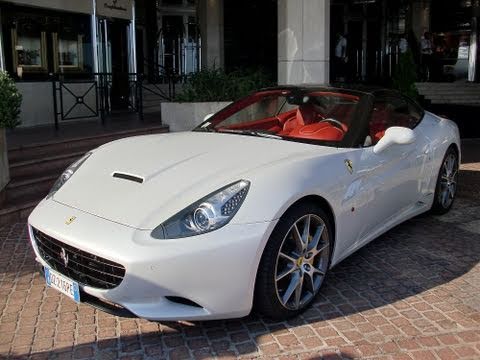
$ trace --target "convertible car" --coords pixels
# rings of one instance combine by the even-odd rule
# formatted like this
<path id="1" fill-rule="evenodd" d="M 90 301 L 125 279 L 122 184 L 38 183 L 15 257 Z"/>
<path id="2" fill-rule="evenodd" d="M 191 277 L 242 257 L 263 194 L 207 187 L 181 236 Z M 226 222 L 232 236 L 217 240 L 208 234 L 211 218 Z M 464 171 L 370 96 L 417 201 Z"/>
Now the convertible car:
<path id="1" fill-rule="evenodd" d="M 457 126 L 451 121 L 425 111 L 412 100 L 390 90 L 350 90 L 341 88 L 300 86 L 263 89 L 233 103 L 205 120 L 194 131 L 133 137 L 112 142 L 91 151 L 66 169 L 46 197 L 29 216 L 29 231 L 32 245 L 48 284 L 78 302 L 85 302 L 114 314 L 157 320 L 198 320 L 241 317 L 255 310 L 271 318 L 283 319 L 295 316 L 312 304 L 331 268 L 361 247 L 403 221 L 428 211 L 440 214 L 449 211 L 455 198 L 460 156 L 460 141 Z"/>

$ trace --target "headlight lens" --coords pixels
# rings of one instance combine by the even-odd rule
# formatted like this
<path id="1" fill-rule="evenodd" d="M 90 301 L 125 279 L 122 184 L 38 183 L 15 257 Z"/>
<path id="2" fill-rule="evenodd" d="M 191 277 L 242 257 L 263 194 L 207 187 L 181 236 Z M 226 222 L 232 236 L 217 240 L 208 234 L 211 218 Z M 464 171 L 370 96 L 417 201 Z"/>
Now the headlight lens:
<path id="1" fill-rule="evenodd" d="M 92 153 L 88 151 L 83 157 L 76 161 L 67 168 L 61 175 L 54 184 L 51 189 L 47 197 L 48 198 L 54 195 L 71 177 L 86 160 L 90 157 Z"/>
<path id="2" fill-rule="evenodd" d="M 175 215 L 156 228 L 152 232 L 152 237 L 160 239 L 170 239 L 187 237 L 206 233 L 217 229 L 227 224 L 234 216 L 241 206 L 248 192 L 250 182 L 246 180 L 242 180 L 229 185 L 209 195 L 186 208 Z"/>

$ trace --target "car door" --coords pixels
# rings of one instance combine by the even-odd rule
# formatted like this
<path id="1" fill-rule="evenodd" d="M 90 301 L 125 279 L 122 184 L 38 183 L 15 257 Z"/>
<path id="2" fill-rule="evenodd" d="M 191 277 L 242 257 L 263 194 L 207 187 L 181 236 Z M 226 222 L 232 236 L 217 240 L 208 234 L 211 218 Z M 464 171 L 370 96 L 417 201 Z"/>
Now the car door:
<path id="1" fill-rule="evenodd" d="M 415 207 L 419 199 L 419 179 L 423 170 L 418 158 L 420 150 L 423 146 L 421 136 L 417 136 L 413 143 L 400 145 L 394 144 L 379 153 L 374 153 L 374 146 L 382 138 L 389 127 L 398 126 L 413 128 L 418 124 L 418 117 L 414 122 L 409 105 L 401 96 L 394 93 L 386 93 L 377 96 L 375 100 L 369 123 L 369 130 L 364 147 L 355 153 L 356 175 L 352 184 L 357 190 L 356 202 L 353 207 L 357 213 L 357 223 L 359 227 L 356 240 L 357 246 L 361 245 L 383 229 Z"/>

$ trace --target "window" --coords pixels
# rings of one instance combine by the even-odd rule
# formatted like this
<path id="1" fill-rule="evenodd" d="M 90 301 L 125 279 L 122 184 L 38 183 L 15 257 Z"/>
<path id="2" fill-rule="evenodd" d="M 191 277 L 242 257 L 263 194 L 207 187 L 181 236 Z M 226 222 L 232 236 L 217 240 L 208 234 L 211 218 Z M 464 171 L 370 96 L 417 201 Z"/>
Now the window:
<path id="1" fill-rule="evenodd" d="M 4 38 L 6 68 L 13 75 L 20 79 L 27 80 L 41 80 L 46 79 L 49 73 L 66 73 L 75 74 L 81 77 L 91 70 L 93 61 L 90 17 L 87 15 L 58 12 L 44 9 L 36 9 L 19 6 L 7 6 L 2 12 L 3 31 L 11 36 Z"/>
<path id="2" fill-rule="evenodd" d="M 38 24 L 30 19 L 25 18 L 18 21 L 16 27 L 11 29 L 12 52 L 14 72 L 20 77 L 22 77 L 23 73 L 32 72 L 47 72 L 46 43 L 46 36 L 45 32 L 41 30 Z"/>
<path id="3" fill-rule="evenodd" d="M 412 129 L 416 127 L 423 117 L 423 111 L 419 106 L 409 99 L 393 94 L 377 96 L 372 112 L 369 125 L 369 133 L 372 144 L 376 144 L 385 134 L 385 130 L 393 126 L 406 127 Z"/>
<path id="4" fill-rule="evenodd" d="M 360 99 L 358 95 L 342 91 L 295 89 L 274 89 L 257 92 L 236 102 L 218 113 L 197 128 L 197 131 L 212 131 L 257 136 L 273 136 L 277 139 L 315 143 L 338 146 L 343 142 L 345 135 L 358 128 L 359 124 L 353 121 L 354 115 L 359 105 Z"/>
<path id="5" fill-rule="evenodd" d="M 74 71 L 79 71 L 83 70 L 83 49 L 84 35 L 74 33 L 70 32 L 71 33 L 53 33 L 52 35 L 54 51 L 54 66 L 55 72 Z"/>

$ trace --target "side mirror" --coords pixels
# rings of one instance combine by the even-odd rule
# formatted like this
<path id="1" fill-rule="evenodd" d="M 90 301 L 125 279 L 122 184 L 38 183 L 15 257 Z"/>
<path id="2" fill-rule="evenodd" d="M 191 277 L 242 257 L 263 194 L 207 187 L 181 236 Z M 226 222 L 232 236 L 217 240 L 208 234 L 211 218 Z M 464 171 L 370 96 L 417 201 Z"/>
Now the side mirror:
<path id="1" fill-rule="evenodd" d="M 211 114 L 207 114 L 204 118 L 203 121 L 206 121 L 214 115 L 214 113 L 209 113 Z"/>
<path id="2" fill-rule="evenodd" d="M 373 151 L 376 155 L 382 152 L 386 149 L 395 144 L 401 145 L 410 144 L 414 142 L 416 137 L 412 129 L 404 127 L 391 127 L 386 130 L 384 135 L 374 147 Z"/>

